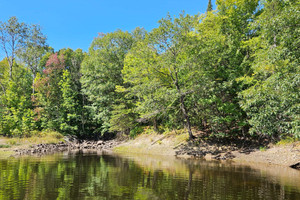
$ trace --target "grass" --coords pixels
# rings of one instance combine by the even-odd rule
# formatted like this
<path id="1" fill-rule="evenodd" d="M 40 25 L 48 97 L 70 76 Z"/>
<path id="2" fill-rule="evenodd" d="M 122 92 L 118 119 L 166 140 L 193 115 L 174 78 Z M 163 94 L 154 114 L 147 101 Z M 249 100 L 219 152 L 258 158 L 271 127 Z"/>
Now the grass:
<path id="1" fill-rule="evenodd" d="M 183 142 L 187 142 L 189 139 L 189 138 L 188 134 L 184 133 L 182 134 L 176 135 L 175 140 L 175 144 L 177 145 Z"/>
<path id="2" fill-rule="evenodd" d="M 4 144 L 0 144 L 0 148 L 10 148 L 12 146 Z"/>
<path id="3" fill-rule="evenodd" d="M 286 145 L 291 144 L 295 142 L 300 141 L 299 138 L 295 138 L 291 137 L 287 136 L 289 137 L 286 137 L 282 139 L 278 142 L 277 141 L 277 145 Z"/>
<path id="4" fill-rule="evenodd" d="M 259 147 L 259 150 L 262 151 L 266 151 L 267 149 L 267 147 L 261 147 L 263 146 Z"/>
<path id="5" fill-rule="evenodd" d="M 185 130 L 177 130 L 175 131 L 165 132 L 161 134 L 154 132 L 144 132 L 132 140 L 130 140 L 126 143 L 122 145 L 118 146 L 113 149 L 114 152 L 119 153 L 132 153 L 152 155 L 158 154 L 169 155 L 173 155 L 174 147 L 177 147 L 178 145 L 186 143 L 187 142 L 189 137 Z"/>
<path id="6" fill-rule="evenodd" d="M 42 144 L 40 143 L 47 144 L 53 144 L 63 141 L 63 135 L 57 132 L 53 131 L 44 131 L 42 132 L 34 132 L 31 137 L 12 138 L 4 137 L 0 137 L 0 148 L 6 148 L 6 150 L 0 150 L 1 157 L 5 154 L 9 154 L 7 150 L 7 149 L 14 148 L 18 146 L 18 148 L 27 148 L 33 145 L 38 144 Z"/>

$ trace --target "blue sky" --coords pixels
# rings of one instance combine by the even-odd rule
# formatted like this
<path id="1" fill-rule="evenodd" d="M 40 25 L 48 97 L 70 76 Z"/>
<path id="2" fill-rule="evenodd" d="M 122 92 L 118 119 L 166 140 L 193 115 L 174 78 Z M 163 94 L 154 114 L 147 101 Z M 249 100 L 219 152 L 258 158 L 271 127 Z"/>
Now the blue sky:
<path id="1" fill-rule="evenodd" d="M 47 35 L 48 40 L 48 44 L 56 50 L 69 47 L 73 49 L 81 48 L 86 52 L 93 39 L 101 32 L 103 33 L 112 32 L 118 29 L 131 31 L 136 27 L 143 27 L 149 31 L 158 26 L 158 20 L 166 16 L 168 12 L 173 16 L 178 16 L 183 10 L 188 14 L 204 13 L 207 7 L 208 0 L 150 0 L 146 1 L 130 0 L 123 1 L 119 0 L 54 0 L 50 1 L 40 0 L 0 0 L 0 21 L 5 21 L 12 16 L 16 16 L 20 22 L 24 22 L 30 24 L 39 24 L 42 28 L 43 33 Z"/>

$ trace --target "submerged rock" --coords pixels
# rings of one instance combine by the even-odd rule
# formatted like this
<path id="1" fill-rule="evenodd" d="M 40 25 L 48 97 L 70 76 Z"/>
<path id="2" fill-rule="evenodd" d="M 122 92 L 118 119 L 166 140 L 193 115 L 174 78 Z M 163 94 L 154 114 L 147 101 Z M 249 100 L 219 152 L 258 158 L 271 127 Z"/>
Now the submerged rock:
<path id="1" fill-rule="evenodd" d="M 300 162 L 299 162 L 295 164 L 290 166 L 291 168 L 295 169 L 300 170 Z"/>

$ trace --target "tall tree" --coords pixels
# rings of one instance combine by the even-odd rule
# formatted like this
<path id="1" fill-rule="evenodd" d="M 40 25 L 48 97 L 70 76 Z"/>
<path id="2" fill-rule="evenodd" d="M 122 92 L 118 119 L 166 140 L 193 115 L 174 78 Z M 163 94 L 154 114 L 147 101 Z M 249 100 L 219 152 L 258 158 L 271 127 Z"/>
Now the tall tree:
<path id="1" fill-rule="evenodd" d="M 194 137 L 192 133 L 190 118 L 186 104 L 186 96 L 194 91 L 196 86 L 190 84 L 192 79 L 198 74 L 193 72 L 194 63 L 190 62 L 190 58 L 187 53 L 188 45 L 188 33 L 192 31 L 197 20 L 197 17 L 185 16 L 182 14 L 180 17 L 173 20 L 169 15 L 165 18 L 161 20 L 159 28 L 155 29 L 149 34 L 149 38 L 139 45 L 132 49 L 126 58 L 123 72 L 125 82 L 132 84 L 131 93 L 137 95 L 140 100 L 138 104 L 138 108 L 142 117 L 151 118 L 160 113 L 166 112 L 172 106 L 176 111 L 181 113 L 182 119 L 188 131 L 190 139 Z"/>
<path id="2" fill-rule="evenodd" d="M 206 11 L 207 12 L 209 12 L 213 10 L 213 6 L 211 0 L 209 0 L 208 5 Z"/>
<path id="3" fill-rule="evenodd" d="M 25 41 L 27 37 L 27 25 L 23 23 L 19 23 L 17 18 L 16 17 L 12 17 L 6 22 L 1 22 L 0 20 L 0 41 L 1 47 L 5 53 L 5 55 L 8 61 L 9 65 L 9 74 L 11 80 L 12 78 L 12 73 L 17 51 L 25 45 Z"/>
<path id="4" fill-rule="evenodd" d="M 123 68 L 125 56 L 130 49 L 134 41 L 132 34 L 118 30 L 118 31 L 106 34 L 100 34 L 93 42 L 89 49 L 89 51 L 83 62 L 81 71 L 83 75 L 81 79 L 84 94 L 87 95 L 88 99 L 91 103 L 89 107 L 90 110 L 93 114 L 94 122 L 98 127 L 95 132 L 101 133 L 105 133 L 109 131 L 111 114 L 112 114 L 113 106 L 120 97 L 120 93 L 115 92 L 116 85 L 123 85 L 123 81 L 121 71 Z"/>
<path id="5" fill-rule="evenodd" d="M 59 55 L 56 53 L 50 56 L 47 62 L 42 74 L 38 73 L 35 82 L 36 94 L 33 100 L 36 106 L 35 111 L 38 116 L 38 119 L 41 123 L 41 127 L 55 130 L 59 131 L 61 122 L 61 104 L 63 103 L 62 92 L 64 92 L 60 89 L 60 85 L 65 67 L 65 63 L 63 55 Z"/>
<path id="6" fill-rule="evenodd" d="M 242 98 L 240 102 L 241 106 L 247 114 L 249 123 L 251 124 L 250 133 L 268 136 L 275 138 L 288 134 L 300 138 L 300 123 L 299 119 L 300 101 L 299 91 L 300 85 L 299 67 L 300 59 L 300 41 L 299 36 L 300 6 L 299 1 L 287 0 L 288 1 L 274 0 L 265 2 L 262 14 L 252 24 L 253 29 L 257 31 L 257 36 L 251 39 L 247 44 L 253 53 L 254 60 L 251 63 L 251 70 L 246 74 L 241 79 L 247 88 L 240 92 Z"/>
<path id="7" fill-rule="evenodd" d="M 38 72 L 42 70 L 38 68 L 40 67 L 40 62 L 43 56 L 51 49 L 47 47 L 46 40 L 46 36 L 41 32 L 40 27 L 39 25 L 33 25 L 28 27 L 27 36 L 24 42 L 25 42 L 25 46 L 24 47 L 19 49 L 17 53 L 18 56 L 23 63 L 29 68 L 31 72 L 33 77 L 33 82 L 35 78 L 37 73 Z M 33 83 L 32 92 L 34 95 L 34 85 Z"/>
<path id="8" fill-rule="evenodd" d="M 255 32 L 250 30 L 249 23 L 255 19 L 258 3 L 258 1 L 238 0 L 239 1 L 231 0 L 227 1 L 223 0 L 217 0 L 217 13 L 208 12 L 200 18 L 201 23 L 198 24 L 194 32 L 198 41 L 193 43 L 193 55 L 196 63 L 199 76 L 194 82 L 201 80 L 202 83 L 199 91 L 194 94 L 189 101 L 193 107 L 192 112 L 194 121 L 202 124 L 203 128 L 221 136 L 227 135 L 227 136 L 246 131 L 245 121 L 246 115 L 238 104 L 239 100 L 238 95 L 243 86 L 235 80 L 249 71 L 251 59 L 249 49 L 244 45 L 248 40 L 255 35 Z"/>
<path id="9" fill-rule="evenodd" d="M 83 61 L 86 54 L 80 49 L 78 49 L 74 51 L 72 49 L 68 48 L 69 49 L 60 49 L 59 54 L 64 56 L 66 70 L 69 72 L 67 77 L 65 77 L 66 80 L 70 80 L 70 83 L 64 91 L 69 91 L 68 87 L 69 88 L 70 88 L 73 93 L 73 95 L 70 101 L 72 101 L 76 104 L 76 108 L 73 112 L 76 117 L 73 117 L 73 124 L 77 123 L 78 128 L 77 133 L 78 135 L 82 135 L 87 133 L 90 132 L 90 128 L 91 124 L 90 124 L 88 119 L 89 117 L 89 113 L 86 107 L 87 103 L 87 96 L 82 93 L 82 86 L 80 80 L 82 75 L 80 69 L 81 71 L 81 67 L 82 61 Z"/>
<path id="10" fill-rule="evenodd" d="M 5 73 L 3 78 L 7 80 L 0 79 L 0 81 L 4 83 L 5 88 L 5 92 L 1 94 L 0 99 L 0 132 L 5 135 L 12 136 L 20 136 L 29 135 L 31 131 L 35 129 L 34 114 L 32 110 L 31 95 L 31 90 L 32 78 L 30 73 L 25 67 L 20 65 L 15 68 L 13 76 L 13 81 L 9 80 L 9 75 L 8 70 L 3 73 Z M 7 63 L 6 68 L 9 69 L 9 65 Z"/>

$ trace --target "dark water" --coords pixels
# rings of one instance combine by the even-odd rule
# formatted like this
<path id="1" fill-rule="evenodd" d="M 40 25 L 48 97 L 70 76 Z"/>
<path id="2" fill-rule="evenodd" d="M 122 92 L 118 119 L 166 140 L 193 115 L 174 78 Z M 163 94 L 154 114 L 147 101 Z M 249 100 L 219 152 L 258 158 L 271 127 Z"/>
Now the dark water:
<path id="1" fill-rule="evenodd" d="M 13 199 L 43 199 L 111 199 L 115 200 L 122 199 L 149 199 L 153 200 L 160 199 L 164 200 L 187 199 L 218 199 L 222 200 L 229 199 L 253 200 L 262 199 L 288 199 L 295 200 L 300 199 L 300 172 L 294 169 L 265 166 L 244 166 L 215 162 L 208 162 L 196 160 L 180 160 L 167 157 L 102 155 L 95 153 L 91 154 L 60 154 L 48 156 L 0 160 L 0 200 Z"/>

